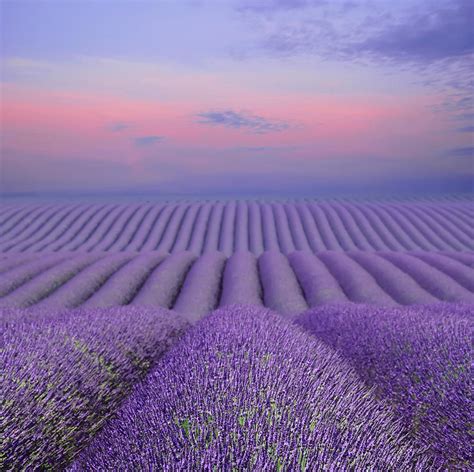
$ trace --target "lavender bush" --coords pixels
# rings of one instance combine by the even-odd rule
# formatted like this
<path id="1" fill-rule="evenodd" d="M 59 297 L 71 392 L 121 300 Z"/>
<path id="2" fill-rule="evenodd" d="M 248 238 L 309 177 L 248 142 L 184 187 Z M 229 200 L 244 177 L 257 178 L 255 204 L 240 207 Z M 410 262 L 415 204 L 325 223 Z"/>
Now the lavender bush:
<path id="1" fill-rule="evenodd" d="M 18 257 L 19 263 L 12 266 L 12 263 L 6 264 L 1 268 L 10 266 L 8 270 L 6 270 L 0 274 L 0 296 L 4 296 L 11 292 L 22 285 L 60 262 L 64 261 L 67 257 L 63 254 L 46 254 L 33 259 L 23 262 L 23 256 Z M 16 257 L 12 257 L 14 263 Z"/>
<path id="2" fill-rule="evenodd" d="M 443 470 L 472 470 L 472 439 L 470 431 L 472 403 L 471 363 L 473 358 L 472 345 L 473 326 L 472 305 L 439 304 L 433 306 L 398 309 L 363 306 L 326 307 L 304 313 L 297 319 L 297 323 L 342 354 L 352 365 L 367 384 L 374 387 L 378 397 L 388 399 L 408 431 L 413 435 L 420 446 L 429 448 L 436 457 L 438 466 Z"/>
<path id="3" fill-rule="evenodd" d="M 257 262 L 256 258 L 250 251 L 236 251 L 227 261 L 225 267 L 223 276 L 222 291 L 220 302 L 220 306 L 239 304 L 243 304 L 262 305 L 261 290 Z"/>
<path id="4" fill-rule="evenodd" d="M 272 202 L 256 201 L 209 201 L 200 203 L 187 201 L 155 203 L 89 204 L 40 205 L 29 210 L 20 206 L 0 219 L 0 252 L 89 251 L 144 251 L 177 252 L 188 250 L 197 254 L 218 250 L 230 256 L 232 252 L 250 250 L 258 257 L 265 250 L 280 251 L 287 255 L 295 250 L 376 251 L 473 251 L 472 213 L 451 202 L 440 200 L 433 206 L 420 203 L 354 202 L 304 200 Z"/>
<path id="5" fill-rule="evenodd" d="M 379 286 L 397 302 L 404 305 L 417 304 L 428 304 L 440 301 L 424 289 L 413 279 L 392 263 L 374 253 L 358 251 L 347 254 L 354 260 L 375 279 Z"/>
<path id="6" fill-rule="evenodd" d="M 109 307 L 129 304 L 147 280 L 150 274 L 166 257 L 164 254 L 156 252 L 154 253 L 142 253 L 133 258 L 129 257 L 130 261 L 123 265 L 101 284 L 93 294 L 84 302 L 84 306 L 93 308 L 102 307 Z M 91 274 L 88 274 L 89 278 L 88 283 L 92 279 Z M 84 286 L 79 289 L 84 292 Z"/>
<path id="7" fill-rule="evenodd" d="M 204 203 L 201 207 L 197 216 L 195 223 L 191 232 L 188 246 L 188 250 L 196 255 L 201 253 L 203 246 L 205 238 L 208 221 L 212 208 L 212 204 L 208 203 Z"/>
<path id="8" fill-rule="evenodd" d="M 99 205 L 93 205 L 83 213 L 61 238 L 53 244 L 46 246 L 46 251 L 68 251 L 77 250 L 82 243 L 87 242 L 90 238 L 94 237 L 94 233 L 97 231 L 101 224 L 114 209 L 117 206 Z"/>
<path id="9" fill-rule="evenodd" d="M 3 345 L 0 355 L 2 377 L 0 395 L 4 403 L 1 422 L 2 440 L 0 463 L 0 470 L 58 470 L 64 467 L 98 430 L 117 407 L 134 382 L 141 378 L 151 365 L 185 329 L 186 325 L 177 314 L 163 310 L 149 310 L 126 307 L 122 308 L 88 310 L 82 309 L 53 312 L 33 309 L 26 310 L 14 309 L 0 311 L 0 329 Z"/>
<path id="10" fill-rule="evenodd" d="M 345 253 L 329 251 L 318 254 L 319 259 L 324 263 L 329 271 L 338 282 L 349 300 L 359 303 L 374 304 L 389 306 L 396 305 L 395 300 L 384 291 L 375 278 L 366 270 L 353 260 Z"/>
<path id="11" fill-rule="evenodd" d="M 265 309 L 234 306 L 219 310 L 202 320 L 160 361 L 144 383 L 140 384 L 120 410 L 117 418 L 111 420 L 73 464 L 70 470 L 176 470 L 183 471 L 240 470 L 291 471 L 342 470 L 428 470 L 429 464 L 404 436 L 401 429 L 385 404 L 377 401 L 351 368 L 332 350 L 282 318 Z"/>
<path id="12" fill-rule="evenodd" d="M 471 292 L 474 292 L 474 269 L 458 261 L 439 253 L 425 253 L 415 253 L 414 255 L 428 264 L 436 268 L 452 278 L 461 285 Z"/>
<path id="13" fill-rule="evenodd" d="M 278 313 L 290 316 L 299 313 L 308 308 L 301 289 L 286 256 L 277 251 L 266 251 L 259 257 L 258 264 L 260 276 L 263 289 L 264 301 L 265 305 Z"/>
<path id="14" fill-rule="evenodd" d="M 238 252 L 240 253 L 244 252 L 249 251 L 249 244 L 250 240 L 249 229 L 249 211 L 247 203 L 241 200 L 236 202 L 235 223 L 235 231 L 234 252 Z"/>
<path id="15" fill-rule="evenodd" d="M 13 254 L 9 255 L 9 254 L 5 253 L 1 254 L 0 267 L 0 277 L 4 273 L 13 269 L 19 268 L 20 266 L 25 264 L 33 260 L 35 256 L 31 254 Z"/>
<path id="16" fill-rule="evenodd" d="M 0 299 L 0 307 L 27 307 L 33 305 L 49 295 L 72 278 L 82 270 L 99 258 L 93 254 L 75 254 L 75 255 L 54 265 L 46 270 L 42 270 L 40 274 L 24 283 Z"/>
<path id="17" fill-rule="evenodd" d="M 225 265 L 225 255 L 217 251 L 206 253 L 199 257 L 190 269 L 183 283 L 179 294 L 173 307 L 173 309 L 180 313 L 189 321 L 194 322 L 214 309 L 218 305 L 223 270 Z"/>
<path id="18" fill-rule="evenodd" d="M 178 232 L 181 227 L 181 222 L 185 215 L 188 205 L 177 205 L 173 211 L 165 227 L 161 238 L 158 244 L 155 249 L 162 252 L 170 252 L 174 244 L 175 244 Z"/>
<path id="19" fill-rule="evenodd" d="M 346 296 L 337 280 L 315 254 L 303 251 L 295 251 L 287 257 L 295 274 L 304 292 L 305 298 L 309 306 L 314 306 L 332 303 L 346 303 L 349 301 Z"/>
<path id="20" fill-rule="evenodd" d="M 148 275 L 143 285 L 130 303 L 136 306 L 160 306 L 168 308 L 173 305 L 180 290 L 186 275 L 197 256 L 189 252 L 176 253 L 164 258 L 162 262 Z"/>
<path id="21" fill-rule="evenodd" d="M 133 257 L 129 254 L 123 253 L 105 253 L 105 256 L 98 256 L 97 260 L 74 276 L 74 277 L 62 285 L 48 296 L 40 301 L 34 306 L 48 309 L 71 308 L 79 306 L 95 294 L 103 286 L 106 281 L 130 261 Z"/>
<path id="22" fill-rule="evenodd" d="M 467 302 L 474 303 L 474 294 L 465 288 L 450 276 L 412 255 L 392 252 L 388 253 L 381 253 L 381 256 L 388 260 L 415 279 L 418 284 L 440 300 L 454 302 Z"/>
<path id="23" fill-rule="evenodd" d="M 225 204 L 222 216 L 219 241 L 218 250 L 222 252 L 227 256 L 229 256 L 233 253 L 234 249 L 234 243 L 235 229 L 234 229 L 236 209 L 236 201 L 230 201 Z"/>
<path id="24" fill-rule="evenodd" d="M 169 252 L 176 252 L 183 251 L 187 250 L 189 243 L 197 217 L 200 208 L 200 204 L 196 203 L 189 206 L 186 211 L 181 223 L 179 230 L 176 234 L 176 238 Z"/>

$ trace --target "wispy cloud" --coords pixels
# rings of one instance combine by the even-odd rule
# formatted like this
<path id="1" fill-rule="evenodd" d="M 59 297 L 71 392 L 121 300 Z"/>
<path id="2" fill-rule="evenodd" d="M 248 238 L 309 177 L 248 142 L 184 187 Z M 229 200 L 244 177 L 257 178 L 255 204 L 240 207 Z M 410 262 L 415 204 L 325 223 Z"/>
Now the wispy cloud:
<path id="1" fill-rule="evenodd" d="M 474 16 L 474 2 L 470 0 L 458 0 L 447 4 L 439 3 L 437 10 L 429 10 L 406 19 L 404 23 L 388 26 L 378 34 L 373 35 L 364 41 L 354 45 L 354 49 L 379 55 L 390 58 L 403 60 L 430 61 L 463 56 L 474 52 L 474 44 L 472 30 L 472 20 Z"/>
<path id="2" fill-rule="evenodd" d="M 472 95 L 472 64 L 474 53 L 472 21 L 474 17 L 474 0 L 438 0 L 434 2 L 423 0 L 411 5 L 403 2 L 388 3 L 368 0 L 360 3 L 318 2 L 295 2 L 292 11 L 284 14 L 261 14 L 255 11 L 251 18 L 255 26 L 264 32 L 255 48 L 259 53 L 279 57 L 290 57 L 300 55 L 311 55 L 330 61 L 342 61 L 346 64 L 362 62 L 377 66 L 390 67 L 394 70 L 410 70 L 416 74 L 418 85 L 428 87 L 445 96 L 445 101 L 437 104 L 433 110 L 457 115 L 471 112 L 474 106 Z"/>
<path id="3" fill-rule="evenodd" d="M 237 3 L 237 9 L 241 11 L 247 11 L 263 13 L 274 12 L 280 10 L 290 10 L 304 8 L 317 4 L 323 4 L 327 3 L 327 0 L 261 0 L 256 2 L 255 0 L 242 0 Z"/>
<path id="4" fill-rule="evenodd" d="M 474 125 L 469 125 L 471 126 L 467 126 L 459 128 L 456 131 L 464 133 L 474 133 Z"/>
<path id="5" fill-rule="evenodd" d="M 266 153 L 270 153 L 274 154 L 284 152 L 293 151 L 298 149 L 298 146 L 236 146 L 238 147 L 229 148 L 229 151 L 240 153 L 251 154 L 257 153 L 259 154 Z"/>
<path id="6" fill-rule="evenodd" d="M 468 147 L 464 147 L 454 148 L 447 151 L 446 155 L 451 157 L 466 158 L 474 158 L 474 146 L 466 146 Z"/>
<path id="7" fill-rule="evenodd" d="M 223 110 L 221 111 L 214 111 L 204 112 L 197 114 L 198 119 L 198 123 L 207 125 L 222 126 L 230 128 L 245 129 L 253 133 L 260 134 L 264 134 L 274 132 L 280 132 L 290 128 L 290 124 L 283 122 L 269 120 L 263 117 L 230 110 Z"/>
<path id="8" fill-rule="evenodd" d="M 324 0 L 270 0 L 262 2 L 243 3 L 240 8 L 254 13 L 256 18 L 260 12 L 276 13 L 280 10 L 296 10 L 290 17 L 273 15 L 261 25 L 265 32 L 262 45 L 268 51 L 278 53 L 310 53 L 324 56 L 329 53 L 337 57 L 347 59 L 361 54 L 393 60 L 428 62 L 465 56 L 474 52 L 474 44 L 472 32 L 472 20 L 474 16 L 474 1 L 468 0 L 438 1 L 434 3 L 423 1 L 409 8 L 394 3 L 391 8 L 379 10 L 380 2 L 328 2 Z M 308 15 L 306 11 L 307 7 L 313 7 L 312 14 Z"/>
<path id="9" fill-rule="evenodd" d="M 115 122 L 108 125 L 108 129 L 113 132 L 120 132 L 131 127 L 130 123 L 122 122 Z"/>
<path id="10" fill-rule="evenodd" d="M 228 150 L 235 152 L 239 152 L 248 153 L 246 152 L 255 153 L 260 153 L 262 152 L 267 151 L 272 148 L 271 147 L 265 146 L 241 146 L 237 147 L 231 148 Z"/>
<path id="11" fill-rule="evenodd" d="M 149 146 L 153 145 L 164 140 L 163 136 L 150 135 L 152 136 L 146 136 L 138 137 L 134 138 L 134 142 L 136 146 L 142 147 Z"/>

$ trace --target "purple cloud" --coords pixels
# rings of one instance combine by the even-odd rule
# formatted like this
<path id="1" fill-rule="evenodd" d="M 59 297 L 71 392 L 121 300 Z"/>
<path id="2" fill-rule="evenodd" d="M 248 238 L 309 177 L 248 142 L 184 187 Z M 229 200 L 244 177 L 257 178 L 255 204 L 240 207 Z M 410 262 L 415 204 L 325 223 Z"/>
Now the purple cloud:
<path id="1" fill-rule="evenodd" d="M 239 3 L 238 9 L 244 11 L 260 12 L 264 13 L 269 12 L 273 12 L 279 10 L 288 10 L 304 8 L 314 4 L 322 4 L 326 3 L 326 0 L 261 0 L 257 2 L 253 0 L 244 0 Z"/>
<path id="2" fill-rule="evenodd" d="M 427 3 L 422 11 L 413 8 L 395 21 L 391 14 L 377 13 L 377 9 L 372 13 L 361 5 L 350 2 L 343 4 L 331 4 L 331 9 L 324 8 L 320 16 L 302 16 L 298 22 L 280 24 L 278 29 L 265 38 L 263 42 L 264 49 L 278 54 L 293 53 L 311 53 L 331 58 L 351 59 L 366 55 L 393 60 L 420 62 L 429 62 L 446 59 L 462 57 L 474 53 L 474 37 L 473 32 L 474 4 L 473 0 L 456 0 L 452 2 L 437 2 L 435 7 Z M 265 10 L 288 8 L 296 9 L 311 6 L 329 7 L 329 3 L 322 1 L 287 1 L 264 2 Z M 365 18 L 362 23 L 355 23 L 338 30 L 334 21 L 336 12 L 341 18 L 357 7 Z M 260 4 L 252 10 L 259 12 L 262 8 Z M 351 21 L 348 16 L 344 21 Z"/>
<path id="3" fill-rule="evenodd" d="M 130 128 L 130 124 L 125 122 L 113 122 L 115 123 L 111 123 L 108 127 L 109 130 L 113 132 L 120 132 L 126 129 Z"/>
<path id="4" fill-rule="evenodd" d="M 298 146 L 236 146 L 238 147 L 229 148 L 230 151 L 235 152 L 247 154 L 262 153 L 270 153 L 275 154 L 277 153 L 293 151 L 298 149 Z"/>
<path id="5" fill-rule="evenodd" d="M 403 23 L 387 27 L 379 33 L 353 46 L 354 50 L 371 53 L 393 59 L 416 61 L 433 61 L 464 56 L 474 52 L 473 20 L 474 16 L 474 2 L 470 0 L 457 0 L 448 6 L 441 4 L 436 11 L 428 11 L 423 14 L 415 15 Z"/>
<path id="6" fill-rule="evenodd" d="M 141 147 L 145 146 L 149 146 L 157 143 L 163 141 L 164 137 L 163 136 L 159 136 L 151 135 L 153 136 L 149 136 L 137 137 L 134 139 L 135 145 Z"/>
<path id="7" fill-rule="evenodd" d="M 474 158 L 474 146 L 468 146 L 466 147 L 462 147 L 450 149 L 447 153 L 447 156 L 453 157 L 466 158 Z"/>
<path id="8" fill-rule="evenodd" d="M 467 126 L 459 128 L 455 131 L 466 133 L 473 133 L 474 131 L 474 125 L 469 125 L 471 126 Z"/>
<path id="9" fill-rule="evenodd" d="M 241 112 L 237 112 L 230 110 L 225 110 L 221 111 L 202 112 L 197 115 L 199 118 L 198 123 L 202 124 L 224 126 L 224 127 L 240 129 L 246 129 L 255 134 L 263 134 L 284 131 L 291 126 L 287 123 L 283 122 L 271 121 L 259 116 L 251 115 Z"/>

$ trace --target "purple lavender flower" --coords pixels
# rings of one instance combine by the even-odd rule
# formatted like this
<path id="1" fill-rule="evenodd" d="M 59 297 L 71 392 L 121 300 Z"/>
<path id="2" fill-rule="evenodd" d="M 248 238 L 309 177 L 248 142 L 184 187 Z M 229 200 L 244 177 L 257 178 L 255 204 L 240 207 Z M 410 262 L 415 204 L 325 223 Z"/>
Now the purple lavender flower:
<path id="1" fill-rule="evenodd" d="M 146 380 L 138 386 L 118 413 L 98 435 L 89 447 L 79 455 L 70 470 L 181 470 L 185 471 L 216 470 L 388 470 L 428 470 L 429 463 L 421 451 L 414 449 L 385 403 L 378 401 L 350 367 L 332 350 L 283 318 L 263 308 L 234 306 L 217 311 L 198 322 L 178 344 L 164 356 Z"/>
<path id="2" fill-rule="evenodd" d="M 34 309 L 25 310 L 13 309 L 0 311 L 0 330 L 4 347 L 0 352 L 0 369 L 3 375 L 0 390 L 0 396 L 4 402 L 1 427 L 3 439 L 0 470 L 58 470 L 66 465 L 100 428 L 109 416 L 118 406 L 134 382 L 140 379 L 154 362 L 184 330 L 186 325 L 177 314 L 160 309 L 155 310 L 129 308 L 61 310 L 56 313 Z"/>
<path id="3" fill-rule="evenodd" d="M 442 470 L 472 470 L 472 439 L 470 430 L 472 406 L 472 361 L 473 309 L 471 305 L 440 304 L 424 307 L 396 308 L 377 308 L 370 306 L 352 306 L 326 307 L 304 313 L 295 321 L 300 325 L 339 352 L 350 362 L 360 376 L 369 386 L 374 386 L 377 397 L 387 399 L 419 446 L 430 449 Z"/>

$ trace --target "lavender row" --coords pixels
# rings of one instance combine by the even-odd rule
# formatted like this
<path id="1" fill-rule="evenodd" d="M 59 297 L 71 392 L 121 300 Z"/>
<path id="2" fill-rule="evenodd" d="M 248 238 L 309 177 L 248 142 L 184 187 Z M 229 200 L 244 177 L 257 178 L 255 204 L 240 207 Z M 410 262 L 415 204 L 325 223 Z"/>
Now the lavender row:
<path id="1" fill-rule="evenodd" d="M 30 279 L 0 299 L 0 307 L 27 307 L 33 305 L 46 297 L 52 293 L 59 287 L 71 279 L 95 260 L 96 256 L 89 254 L 80 254 L 60 261 L 46 270 L 42 270 L 38 275 Z M 9 275 L 7 272 L 3 277 L 8 280 Z"/>
<path id="2" fill-rule="evenodd" d="M 182 314 L 190 321 L 196 321 L 214 309 L 218 304 L 221 293 L 220 292 L 222 274 L 225 263 L 225 257 L 223 253 L 218 252 L 207 253 L 198 258 L 189 271 L 185 279 L 179 294 L 173 308 L 178 312 Z"/>
<path id="3" fill-rule="evenodd" d="M 200 321 L 158 364 L 145 381 L 137 387 L 118 413 L 96 437 L 89 447 L 80 454 L 69 470 L 266 470 L 270 471 L 291 470 L 428 470 L 431 460 L 412 444 L 385 403 L 376 400 L 371 390 L 365 387 L 356 374 L 336 353 L 295 326 L 265 309 L 233 306 L 218 311 Z"/>
<path id="4" fill-rule="evenodd" d="M 470 430 L 472 404 L 471 365 L 472 358 L 473 314 L 472 305 L 446 304 L 442 305 L 410 308 L 377 308 L 370 306 L 350 306 L 326 307 L 306 312 L 296 319 L 298 324 L 336 350 L 352 365 L 363 380 L 375 390 L 377 397 L 388 401 L 403 424 L 420 448 L 427 448 L 436 459 L 437 466 L 442 470 L 473 470 Z"/>
<path id="5" fill-rule="evenodd" d="M 469 265 L 469 253 L 463 253 L 463 259 L 452 255 L 461 253 L 418 253 L 406 254 L 392 252 L 374 253 L 359 251 L 345 253 L 330 251 L 315 254 L 308 251 L 296 251 L 287 256 L 277 251 L 267 251 L 257 258 L 250 251 L 237 251 L 228 259 L 223 252 L 213 251 L 197 257 L 190 251 L 167 254 L 158 252 L 142 253 L 48 253 L 31 260 L 20 254 L 16 265 L 11 254 L 5 261 L 6 270 L 0 273 L 0 306 L 12 306 L 23 307 L 37 304 L 53 307 L 140 305 L 173 308 L 196 319 L 217 307 L 234 303 L 263 304 L 282 314 L 294 315 L 314 306 L 343 303 L 361 303 L 387 306 L 432 304 L 444 301 L 473 303 L 474 299 L 474 268 Z"/>
<path id="6" fill-rule="evenodd" d="M 29 252 L 78 250 L 85 251 L 149 251 L 170 252 L 191 251 L 198 255 L 204 252 L 220 251 L 228 256 L 237 251 L 249 251 L 258 256 L 265 251 L 280 251 L 286 254 L 301 250 L 317 252 L 326 250 L 341 251 L 473 251 L 474 232 L 472 228 L 472 205 L 440 201 L 438 205 L 425 203 L 350 203 L 337 201 L 323 202 L 308 201 L 290 202 L 229 201 L 225 202 L 101 205 L 84 204 L 66 205 L 38 205 L 7 212 L 0 222 L 0 252 Z"/>
<path id="7" fill-rule="evenodd" d="M 133 384 L 143 377 L 149 368 L 184 331 L 187 326 L 178 315 L 164 310 L 150 310 L 128 307 L 124 308 L 86 310 L 82 309 L 54 312 L 42 310 L 0 310 L 0 323 L 3 345 L 0 356 L 3 377 L 0 389 L 4 407 L 2 423 L 2 452 L 0 470 L 59 470 L 64 468 L 100 428 L 118 406 Z"/>

